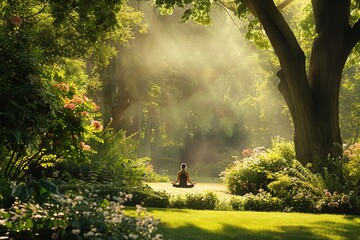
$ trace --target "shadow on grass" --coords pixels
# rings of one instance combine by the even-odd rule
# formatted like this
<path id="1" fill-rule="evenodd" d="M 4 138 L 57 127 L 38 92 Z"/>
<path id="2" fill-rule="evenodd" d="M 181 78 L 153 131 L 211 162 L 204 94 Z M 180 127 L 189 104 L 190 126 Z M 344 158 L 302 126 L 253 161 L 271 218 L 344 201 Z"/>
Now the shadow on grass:
<path id="1" fill-rule="evenodd" d="M 354 222 L 352 223 L 350 219 L 349 222 L 340 224 L 338 223 L 323 221 L 314 223 L 313 227 L 307 227 L 299 225 L 297 226 L 280 226 L 277 231 L 267 230 L 254 230 L 243 228 L 228 224 L 224 224 L 221 230 L 213 231 L 206 230 L 192 224 L 188 224 L 184 226 L 174 228 L 164 223 L 158 226 L 158 232 L 163 234 L 165 240 L 244 240 L 242 239 L 251 240 L 278 240 L 282 239 L 291 240 L 303 240 L 307 239 L 318 240 L 328 240 L 332 239 L 351 240 L 360 240 L 360 225 Z M 317 233 L 313 232 L 316 228 Z"/>

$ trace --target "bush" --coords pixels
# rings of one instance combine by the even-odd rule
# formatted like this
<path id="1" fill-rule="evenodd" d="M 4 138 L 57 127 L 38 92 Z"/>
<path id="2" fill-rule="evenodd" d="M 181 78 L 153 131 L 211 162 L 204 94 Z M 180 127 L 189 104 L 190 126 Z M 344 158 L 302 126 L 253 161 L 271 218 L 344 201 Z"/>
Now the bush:
<path id="1" fill-rule="evenodd" d="M 210 191 L 208 191 L 208 192 L 200 194 L 186 194 L 185 199 L 186 197 L 185 203 L 186 201 L 186 207 L 190 209 L 196 209 L 200 210 L 201 209 L 214 210 L 216 207 L 219 200 L 216 194 Z"/>
<path id="2" fill-rule="evenodd" d="M 250 210 L 253 211 L 283 211 L 284 208 L 282 200 L 276 197 L 271 196 L 271 194 L 261 189 L 260 189 L 259 193 L 255 195 L 251 193 L 249 194 L 244 195 L 244 201 L 243 203 L 245 212 Z"/>
<path id="3" fill-rule="evenodd" d="M 263 148 L 259 148 L 252 150 L 248 149 L 243 151 L 245 158 L 236 157 L 234 162 L 222 172 L 222 178 L 230 192 L 237 195 L 243 195 L 247 193 L 256 192 L 260 189 L 268 190 L 267 185 L 274 180 L 276 173 L 285 168 L 290 166 L 291 162 L 295 157 L 293 144 L 289 142 L 283 142 L 278 139 L 274 139 L 272 149 L 266 150 Z"/>
<path id="4" fill-rule="evenodd" d="M 359 213 L 357 207 L 356 197 L 351 194 L 352 195 L 343 194 L 345 193 L 339 194 L 338 192 L 334 192 L 332 195 L 329 191 L 324 191 L 324 195 L 322 199 L 319 200 L 316 207 L 320 212 L 325 213 L 347 214 L 357 214 Z"/>
<path id="5" fill-rule="evenodd" d="M 139 204 L 143 206 L 150 207 L 166 208 L 170 206 L 170 195 L 168 194 L 164 191 L 155 191 L 151 188 L 148 186 L 142 186 L 131 190 L 132 196 L 133 196 L 131 201 L 129 201 L 128 205 L 132 205 Z"/>
<path id="6" fill-rule="evenodd" d="M 184 197 L 182 196 L 176 195 L 178 196 L 173 196 L 170 201 L 170 207 L 173 208 L 185 209 L 184 208 L 190 209 L 205 210 L 205 209 L 210 210 L 215 210 L 218 206 L 219 200 L 216 194 L 210 191 L 209 191 L 205 193 L 187 193 Z"/>
<path id="7" fill-rule="evenodd" d="M 316 212 L 316 204 L 318 200 L 322 197 L 325 186 L 323 177 L 319 174 L 312 173 L 310 169 L 304 166 L 297 160 L 293 160 L 291 166 L 284 170 L 277 173 L 275 180 L 268 185 L 268 188 L 272 191 L 273 195 L 282 199 L 283 199 L 285 205 L 286 211 L 305 212 Z"/>
<path id="8" fill-rule="evenodd" d="M 186 207 L 186 203 L 185 198 L 179 195 L 175 196 L 170 198 L 170 207 L 172 208 L 181 209 L 185 209 Z"/>
<path id="9" fill-rule="evenodd" d="M 0 209 L 0 235 L 2 238 L 35 240 L 36 239 L 62 239 L 66 240 L 79 239 L 127 239 L 131 238 L 144 239 L 160 239 L 159 235 L 153 237 L 154 231 L 158 222 L 153 217 L 145 216 L 136 218 L 126 215 L 122 204 L 126 199 L 127 195 L 123 194 L 106 199 L 98 198 L 98 195 L 89 193 L 87 196 L 81 195 L 69 195 L 65 196 L 53 194 L 47 203 L 41 204 L 36 204 L 33 198 L 26 202 L 22 202 L 17 199 L 9 210 Z M 139 215 L 145 210 L 138 206 L 136 210 Z"/>
<path id="10" fill-rule="evenodd" d="M 345 172 L 344 176 L 350 188 L 354 190 L 359 196 L 360 192 L 360 143 L 356 143 L 354 144 L 349 146 L 344 152 L 344 162 L 345 162 L 344 166 Z"/>
<path id="11" fill-rule="evenodd" d="M 244 210 L 244 198 L 239 196 L 234 196 L 232 197 L 231 198 L 229 204 L 233 210 L 237 211 L 241 211 Z"/>

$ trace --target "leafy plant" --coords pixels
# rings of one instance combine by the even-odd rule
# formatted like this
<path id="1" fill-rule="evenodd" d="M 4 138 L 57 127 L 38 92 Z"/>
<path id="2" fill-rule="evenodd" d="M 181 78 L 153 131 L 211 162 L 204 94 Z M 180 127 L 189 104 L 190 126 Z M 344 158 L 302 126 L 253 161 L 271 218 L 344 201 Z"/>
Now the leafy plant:
<path id="1" fill-rule="evenodd" d="M 292 144 L 288 142 L 284 142 L 278 139 L 274 139 L 272 148 L 268 150 L 261 148 L 245 151 L 245 158 L 235 157 L 236 160 L 222 172 L 222 178 L 230 192 L 237 195 L 243 195 L 247 193 L 256 192 L 261 188 L 267 190 L 267 186 L 270 182 L 274 181 L 276 173 L 286 168 L 291 164 L 291 160 L 295 158 L 294 148 Z"/>
<path id="2" fill-rule="evenodd" d="M 61 1 L 39 1 L 35 0 L 15 1 L 4 0 L 0 6 L 0 121 L 3 123 L 0 128 L 0 166 L 3 176 L 11 180 L 22 181 L 26 175 L 31 175 L 36 178 L 41 178 L 43 169 L 65 159 L 71 159 L 75 161 L 85 161 L 94 151 L 87 142 L 90 138 L 101 141 L 96 134 L 101 131 L 100 115 L 96 113 L 99 107 L 85 95 L 88 88 L 95 89 L 98 82 L 96 78 L 100 68 L 105 66 L 116 51 L 112 44 L 121 44 L 133 37 L 134 27 L 145 28 L 141 21 L 142 15 L 131 7 L 123 6 L 122 1 L 103 1 L 88 5 L 83 1 L 77 1 L 65 3 Z M 91 78 L 88 72 L 92 72 Z"/>
<path id="3" fill-rule="evenodd" d="M 316 206 L 316 207 L 320 212 L 327 213 L 339 213 L 343 214 L 356 213 L 356 208 L 353 208 L 351 202 L 355 202 L 350 198 L 354 197 L 343 193 L 339 194 L 338 192 L 334 192 L 332 195 L 329 191 L 325 190 L 324 193 L 323 197 L 319 200 Z"/>
<path id="4" fill-rule="evenodd" d="M 191 194 L 189 193 L 185 195 L 185 198 L 186 208 L 191 209 L 205 209 L 214 210 L 216 207 L 219 200 L 216 194 L 210 191 L 208 191 L 205 193 Z"/>
<path id="5" fill-rule="evenodd" d="M 345 164 L 344 165 L 345 178 L 353 190 L 356 190 L 357 194 L 360 194 L 360 143 L 356 143 L 351 145 L 344 151 Z"/>
<path id="6" fill-rule="evenodd" d="M 251 193 L 247 194 L 244 195 L 243 206 L 244 210 L 247 211 L 282 211 L 284 207 L 283 204 L 282 200 L 276 197 L 271 196 L 271 194 L 261 189 L 258 191 L 260 192 L 255 195 Z"/>
<path id="7" fill-rule="evenodd" d="M 185 209 L 186 207 L 186 205 L 185 198 L 179 195 L 175 195 L 177 196 L 172 196 L 170 199 L 170 207 L 172 208 L 181 209 Z"/>
<path id="8" fill-rule="evenodd" d="M 0 237 L 12 239 L 65 239 L 69 240 L 74 239 L 131 239 L 133 238 L 146 240 L 155 239 L 161 239 L 160 235 L 153 236 L 159 221 L 146 214 L 142 215 L 146 210 L 137 205 L 136 211 L 140 217 L 132 217 L 125 214 L 123 203 L 129 195 L 122 193 L 119 195 L 107 198 L 99 198 L 97 194 L 89 193 L 85 195 L 51 195 L 51 199 L 43 204 L 36 204 L 32 198 L 26 202 L 22 202 L 17 199 L 9 210 L 0 209 Z"/>

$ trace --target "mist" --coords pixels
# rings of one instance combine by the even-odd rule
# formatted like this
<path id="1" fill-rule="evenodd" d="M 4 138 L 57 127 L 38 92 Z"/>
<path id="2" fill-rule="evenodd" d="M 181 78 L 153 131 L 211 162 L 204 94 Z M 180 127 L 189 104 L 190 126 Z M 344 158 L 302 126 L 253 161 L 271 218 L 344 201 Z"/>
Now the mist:
<path id="1" fill-rule="evenodd" d="M 124 47 L 120 47 L 117 57 L 112 61 L 109 69 L 111 78 L 107 83 L 109 89 L 116 92 L 116 98 L 106 107 L 114 120 L 113 127 L 117 129 L 125 129 L 129 135 L 135 133 L 140 142 L 141 155 L 150 157 L 153 165 L 158 172 L 175 172 L 178 168 L 180 162 L 187 162 L 198 175 L 216 177 L 232 160 L 232 155 L 241 155 L 242 149 L 263 146 L 270 146 L 272 137 L 278 136 L 290 139 L 292 132 L 290 118 L 286 109 L 285 103 L 277 89 L 278 80 L 275 75 L 276 65 L 271 59 L 272 52 L 260 50 L 244 37 L 246 30 L 238 18 L 229 15 L 224 9 L 215 6 L 212 12 L 212 24 L 205 26 L 196 24 L 192 22 L 180 23 L 181 11 L 176 9 L 171 16 L 163 16 L 147 2 L 141 2 L 139 9 L 144 12 L 144 20 L 149 26 L 148 33 L 138 35 Z"/>

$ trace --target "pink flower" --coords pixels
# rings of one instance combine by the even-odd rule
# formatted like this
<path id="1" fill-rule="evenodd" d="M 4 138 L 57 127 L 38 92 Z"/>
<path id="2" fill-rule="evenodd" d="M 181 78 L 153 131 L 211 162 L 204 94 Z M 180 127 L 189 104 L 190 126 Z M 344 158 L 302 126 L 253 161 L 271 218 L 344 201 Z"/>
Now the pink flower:
<path id="1" fill-rule="evenodd" d="M 81 115 L 84 117 L 88 117 L 89 115 L 89 113 L 85 111 L 81 112 Z"/>
<path id="2" fill-rule="evenodd" d="M 11 21 L 15 26 L 19 26 L 22 22 L 22 21 L 21 17 L 16 15 L 17 16 L 13 16 L 11 20 Z"/>
<path id="3" fill-rule="evenodd" d="M 84 151 L 90 151 L 91 149 L 91 147 L 90 146 L 85 144 L 82 149 Z"/>
<path id="4" fill-rule="evenodd" d="M 91 122 L 95 130 L 100 131 L 104 130 L 103 129 L 103 127 L 99 121 L 93 121 Z"/>
<path id="5" fill-rule="evenodd" d="M 79 144 L 80 148 L 84 151 L 87 151 L 91 150 L 91 147 L 83 142 L 79 142 Z"/>
<path id="6" fill-rule="evenodd" d="M 80 97 L 76 96 L 71 100 L 71 101 L 75 103 L 80 104 L 84 103 L 84 99 Z"/>
<path id="7" fill-rule="evenodd" d="M 97 111 L 100 109 L 100 106 L 95 103 L 93 103 L 94 110 Z"/>
<path id="8" fill-rule="evenodd" d="M 246 157 L 250 157 L 253 153 L 251 149 L 247 148 L 248 149 L 244 149 L 242 152 L 242 154 Z"/>
<path id="9" fill-rule="evenodd" d="M 326 191 L 325 194 L 326 197 L 331 197 L 331 193 L 328 191 Z"/>
<path id="10" fill-rule="evenodd" d="M 344 155 L 350 155 L 351 153 L 352 152 L 348 149 L 344 151 Z"/>
<path id="11" fill-rule="evenodd" d="M 66 83 L 62 82 L 58 83 L 54 86 L 56 87 L 61 91 L 69 92 L 69 87 Z"/>
<path id="12" fill-rule="evenodd" d="M 85 143 L 83 142 L 79 142 L 79 145 L 82 149 L 84 147 Z"/>
<path id="13" fill-rule="evenodd" d="M 69 104 L 65 104 L 64 107 L 64 108 L 68 109 L 73 110 L 75 109 L 76 105 L 75 103 L 67 103 Z"/>

